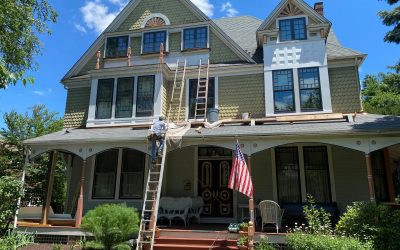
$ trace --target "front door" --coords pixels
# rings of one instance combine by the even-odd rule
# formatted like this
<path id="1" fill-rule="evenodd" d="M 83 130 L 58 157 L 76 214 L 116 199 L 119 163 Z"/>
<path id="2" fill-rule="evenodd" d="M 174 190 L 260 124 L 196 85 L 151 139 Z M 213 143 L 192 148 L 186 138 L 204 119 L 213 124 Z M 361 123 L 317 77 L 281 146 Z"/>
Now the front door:
<path id="1" fill-rule="evenodd" d="M 207 217 L 233 217 L 233 194 L 232 190 L 228 188 L 228 184 L 230 173 L 232 160 L 199 160 L 199 166 L 198 170 L 199 182 L 198 195 L 202 197 L 204 202 L 203 212 L 202 216 Z"/>

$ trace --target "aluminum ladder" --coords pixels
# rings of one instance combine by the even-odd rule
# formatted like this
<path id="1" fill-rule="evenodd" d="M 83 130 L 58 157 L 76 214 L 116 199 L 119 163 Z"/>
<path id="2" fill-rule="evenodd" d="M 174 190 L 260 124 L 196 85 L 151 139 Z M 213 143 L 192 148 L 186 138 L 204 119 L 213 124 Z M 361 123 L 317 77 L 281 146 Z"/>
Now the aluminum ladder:
<path id="1" fill-rule="evenodd" d="M 186 81 L 186 71 L 187 63 L 186 58 L 182 63 L 178 58 L 177 62 L 177 66 L 175 70 L 175 73 L 173 86 L 170 99 L 168 112 L 167 115 L 167 122 L 171 117 L 171 112 L 173 107 L 176 113 L 177 110 L 176 117 L 176 122 L 180 122 L 182 107 L 182 103 L 184 94 L 184 90 Z"/>
<path id="2" fill-rule="evenodd" d="M 197 89 L 196 97 L 195 110 L 194 119 L 196 120 L 200 120 L 207 121 L 207 113 L 208 99 L 209 77 L 209 61 L 208 59 L 207 64 L 203 65 L 202 64 L 202 60 L 200 59 L 198 76 Z M 204 70 L 206 71 L 204 77 Z"/>

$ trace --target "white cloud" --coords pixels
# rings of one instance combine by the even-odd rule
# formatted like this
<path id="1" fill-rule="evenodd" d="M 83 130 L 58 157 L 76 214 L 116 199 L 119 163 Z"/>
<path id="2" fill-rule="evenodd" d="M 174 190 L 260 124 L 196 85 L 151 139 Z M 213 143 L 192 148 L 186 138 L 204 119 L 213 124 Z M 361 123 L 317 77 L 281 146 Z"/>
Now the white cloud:
<path id="1" fill-rule="evenodd" d="M 36 94 L 34 95 L 44 96 L 45 94 L 45 92 L 44 91 L 40 91 L 36 90 L 38 91 L 32 91 L 32 93 Z"/>
<path id="2" fill-rule="evenodd" d="M 221 10 L 221 12 L 225 12 L 226 16 L 228 17 L 232 17 L 236 16 L 239 12 L 238 10 L 234 8 L 232 4 L 230 2 L 226 2 L 222 5 Z"/>
<path id="3" fill-rule="evenodd" d="M 90 1 L 86 2 L 84 6 L 80 8 L 80 12 L 82 13 L 85 24 L 88 28 L 93 30 L 98 33 L 100 33 L 112 22 L 119 12 L 120 10 L 115 12 L 111 12 L 108 7 L 109 6 L 104 5 L 100 0 L 93 0 L 95 1 Z M 116 1 L 118 0 L 114 0 L 112 1 Z"/>
<path id="4" fill-rule="evenodd" d="M 74 24 L 74 26 L 76 29 L 77 30 L 83 33 L 87 33 L 86 28 L 83 26 L 79 24 Z"/>
<path id="5" fill-rule="evenodd" d="M 122 8 L 126 6 L 126 4 L 130 1 L 128 0 L 108 0 L 109 2 L 115 5 L 117 5 L 121 7 Z"/>
<path id="6" fill-rule="evenodd" d="M 198 8 L 204 12 L 207 16 L 212 17 L 214 13 L 214 5 L 209 2 L 209 0 L 191 0 Z"/>

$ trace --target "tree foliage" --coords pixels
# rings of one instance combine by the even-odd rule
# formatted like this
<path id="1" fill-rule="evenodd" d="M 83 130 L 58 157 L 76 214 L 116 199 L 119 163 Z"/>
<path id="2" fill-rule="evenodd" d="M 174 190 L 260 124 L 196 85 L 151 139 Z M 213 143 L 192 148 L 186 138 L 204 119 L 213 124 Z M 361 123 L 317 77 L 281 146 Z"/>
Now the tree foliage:
<path id="1" fill-rule="evenodd" d="M 16 197 L 20 197 L 23 193 L 22 182 L 13 177 L 7 176 L 1 176 L 0 179 L 0 237 L 6 232 L 12 220 L 14 215 L 17 208 L 17 202 Z"/>
<path id="2" fill-rule="evenodd" d="M 400 42 L 400 6 L 396 6 L 393 10 L 389 11 L 380 11 L 378 14 L 382 20 L 383 24 L 390 27 L 394 26 L 392 30 L 388 31 L 384 39 L 387 42 L 391 42 L 399 44 Z M 387 2 L 391 5 L 393 5 L 400 1 L 398 0 L 387 0 Z"/>
<path id="3" fill-rule="evenodd" d="M 2 0 L 0 6 L 0 88 L 4 88 L 8 85 L 15 84 L 20 80 L 25 84 L 28 82 L 33 82 L 33 78 L 24 76 L 28 70 L 35 70 L 37 66 L 34 60 L 34 56 L 40 54 L 41 47 L 38 35 L 44 33 L 50 34 L 50 30 L 47 23 L 56 22 L 57 14 L 53 8 L 49 4 L 47 0 Z"/>
<path id="4" fill-rule="evenodd" d="M 63 126 L 63 120 L 57 117 L 57 113 L 51 112 L 43 105 L 36 105 L 32 108 L 31 113 L 20 114 L 14 111 L 4 114 L 4 120 L 6 127 L 1 130 L 0 133 L 3 136 L 4 144 L 0 149 L 0 176 L 10 176 L 20 178 L 24 164 L 24 147 L 23 142 L 24 140 L 40 136 L 61 130 Z M 44 197 L 44 189 L 46 191 L 49 156 L 45 154 L 35 159 L 35 163 L 29 165 L 27 170 L 24 201 L 32 202 L 30 204 L 42 204 Z M 55 211 L 60 211 L 63 205 L 63 201 L 65 194 L 65 167 L 60 158 L 57 165 L 53 193 L 52 206 Z"/>
<path id="5" fill-rule="evenodd" d="M 400 73 L 381 73 L 377 76 L 373 75 L 368 75 L 364 78 L 363 85 L 363 102 L 364 110 L 369 113 L 381 114 L 386 115 L 400 115 Z"/>

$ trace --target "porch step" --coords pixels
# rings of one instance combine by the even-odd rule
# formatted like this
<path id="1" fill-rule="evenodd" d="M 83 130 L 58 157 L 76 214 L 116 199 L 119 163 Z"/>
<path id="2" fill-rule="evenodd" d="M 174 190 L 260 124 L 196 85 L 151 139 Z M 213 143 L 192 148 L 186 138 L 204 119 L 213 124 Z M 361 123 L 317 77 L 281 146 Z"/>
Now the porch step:
<path id="1" fill-rule="evenodd" d="M 222 239 L 224 238 L 219 239 L 215 238 L 216 239 L 210 238 L 209 239 L 203 238 L 189 238 L 167 237 L 161 237 L 155 239 L 154 249 L 170 250 L 175 249 L 189 249 L 193 250 L 202 249 L 238 249 L 236 242 L 236 240 L 228 239 Z"/>

